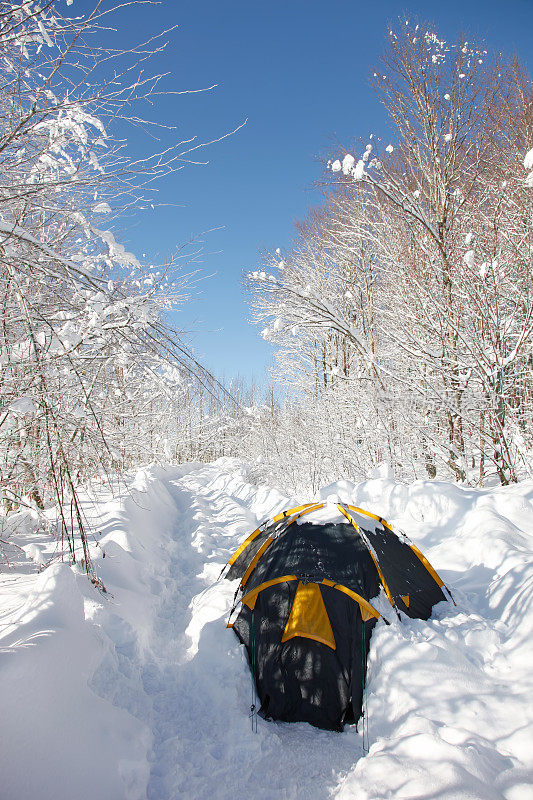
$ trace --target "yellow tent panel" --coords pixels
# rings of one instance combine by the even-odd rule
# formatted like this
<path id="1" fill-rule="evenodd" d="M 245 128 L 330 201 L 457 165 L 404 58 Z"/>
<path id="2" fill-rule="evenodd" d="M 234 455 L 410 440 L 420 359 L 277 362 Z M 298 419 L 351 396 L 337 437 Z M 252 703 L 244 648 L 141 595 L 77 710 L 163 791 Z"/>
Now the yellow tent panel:
<path id="1" fill-rule="evenodd" d="M 337 649 L 331 626 L 318 583 L 310 583 L 304 584 L 300 581 L 298 585 L 293 604 L 281 641 L 284 642 L 295 637 L 302 637 L 312 639 L 328 646 L 333 649 Z"/>

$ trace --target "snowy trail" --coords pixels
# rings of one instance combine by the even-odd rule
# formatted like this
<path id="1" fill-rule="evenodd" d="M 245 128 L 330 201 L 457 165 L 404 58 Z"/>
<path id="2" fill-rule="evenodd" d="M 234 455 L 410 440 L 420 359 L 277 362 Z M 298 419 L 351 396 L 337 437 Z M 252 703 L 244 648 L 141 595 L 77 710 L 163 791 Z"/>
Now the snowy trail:
<path id="1" fill-rule="evenodd" d="M 162 668 L 153 663 L 146 672 L 145 689 L 153 698 L 154 747 L 148 793 L 149 798 L 189 797 L 198 799 L 252 796 L 260 798 L 326 797 L 340 774 L 345 774 L 361 753 L 360 737 L 352 731 L 340 740 L 336 735 L 311 729 L 306 725 L 287 726 L 259 724 L 258 734 L 253 734 L 248 716 L 252 687 L 242 651 L 224 622 L 233 593 L 227 584 L 212 585 L 226 559 L 258 520 L 248 507 L 257 504 L 255 493 L 242 499 L 231 494 L 232 480 L 213 478 L 213 472 L 208 468 L 169 483 L 168 487 L 181 517 L 170 546 L 169 575 L 173 576 L 161 604 L 154 633 L 156 644 L 154 651 Z M 276 493 L 269 493 L 267 514 L 286 504 Z"/>
<path id="2" fill-rule="evenodd" d="M 322 491 L 322 498 L 337 493 L 381 514 L 410 533 L 455 591 L 457 607 L 442 603 L 428 622 L 411 621 L 376 627 L 369 658 L 368 700 L 371 752 L 363 754 L 361 737 L 353 727 L 340 734 L 316 730 L 307 725 L 258 722 L 257 734 L 252 732 L 249 711 L 253 689 L 243 650 L 224 623 L 232 600 L 232 585 L 216 579 L 224 562 L 256 524 L 292 502 L 277 491 L 247 484 L 244 469 L 232 459 L 222 459 L 214 464 L 140 469 L 125 496 L 100 507 L 98 569 L 113 597 L 102 600 L 69 566 L 54 563 L 39 575 L 6 573 L 0 576 L 0 622 L 0 686 L 12 686 L 12 697 L 1 696 L 4 733 L 0 757 L 4 800 L 92 798 L 143 800 L 258 798 L 369 800 L 526 800 L 532 799 L 533 594 L 531 564 L 533 536 L 533 483 L 481 492 L 436 482 L 405 485 L 384 478 L 355 485 L 343 482 Z M 31 745 L 32 768 L 27 770 L 23 756 Z"/>

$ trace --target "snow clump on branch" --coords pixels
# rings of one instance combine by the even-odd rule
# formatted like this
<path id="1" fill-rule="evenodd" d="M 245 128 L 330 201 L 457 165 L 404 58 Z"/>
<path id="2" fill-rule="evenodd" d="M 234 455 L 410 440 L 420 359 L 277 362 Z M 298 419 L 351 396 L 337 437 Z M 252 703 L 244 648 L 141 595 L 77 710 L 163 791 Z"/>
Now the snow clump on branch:
<path id="1" fill-rule="evenodd" d="M 533 188 L 533 148 L 528 151 L 525 157 L 523 162 L 525 170 L 531 170 L 526 178 L 526 184 L 529 188 Z"/>
<path id="2" fill-rule="evenodd" d="M 363 156 L 356 164 L 354 156 L 350 154 L 346 154 L 342 162 L 338 159 L 332 162 L 328 162 L 328 168 L 335 173 L 342 171 L 343 174 L 348 177 L 353 177 L 354 180 L 358 181 L 362 179 L 365 173 L 365 163 L 368 159 L 372 149 L 372 145 L 368 145 Z"/>

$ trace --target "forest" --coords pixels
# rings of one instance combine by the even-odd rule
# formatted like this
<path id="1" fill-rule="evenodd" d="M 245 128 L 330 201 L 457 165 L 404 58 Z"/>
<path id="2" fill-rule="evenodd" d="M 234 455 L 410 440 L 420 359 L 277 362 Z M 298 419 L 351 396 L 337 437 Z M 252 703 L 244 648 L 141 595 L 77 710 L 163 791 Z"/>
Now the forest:
<path id="1" fill-rule="evenodd" d="M 373 80 L 377 100 L 385 106 L 390 123 L 390 139 L 375 138 L 334 154 L 328 164 L 330 180 L 324 182 L 325 203 L 298 225 L 294 243 L 287 252 L 270 254 L 261 270 L 252 271 L 247 278 L 256 319 L 266 325 L 262 335 L 275 344 L 276 376 L 289 387 L 288 402 L 280 416 L 281 436 L 315 474 L 361 476 L 371 466 L 386 462 L 400 478 L 441 477 L 481 486 L 494 475 L 503 486 L 529 472 L 533 408 L 532 301 L 533 99 L 530 80 L 518 61 L 490 55 L 472 42 L 446 43 L 423 27 L 407 23 L 389 31 L 388 44 Z M 305 418 L 305 435 L 295 434 L 294 419 Z"/>
<path id="2" fill-rule="evenodd" d="M 247 2 L 124 0 L 0 0 L 0 798 L 10 800 L 531 800 L 533 703 L 533 85 L 524 63 L 466 35 L 448 36 L 458 16 L 508 43 L 531 38 L 533 7 L 490 0 L 439 5 L 437 26 L 405 14 L 384 29 L 382 52 L 369 53 L 391 0 L 370 7 L 352 0 Z M 196 301 L 219 353 L 213 367 L 201 353 L 202 330 L 183 323 Z M 225 217 L 228 253 L 218 281 L 215 226 L 226 205 L 239 213 Z M 185 194 L 200 205 L 201 227 L 187 235 Z M 270 368 L 247 375 L 246 361 L 268 351 Z M 246 89 L 248 122 L 233 116 Z M 197 288 L 215 285 L 216 307 Z M 339 118 L 349 121 L 347 137 L 333 132 Z M 219 69 L 229 89 L 210 80 Z M 312 182 L 309 203 L 299 189 Z"/>
<path id="3" fill-rule="evenodd" d="M 144 263 L 119 242 L 120 219 L 151 202 L 152 188 L 210 143 L 194 139 L 141 158 L 130 156 L 119 122 L 139 121 L 138 104 L 164 94 L 158 73 L 147 77 L 140 67 L 165 44 L 159 39 L 122 52 L 93 44 L 109 12 L 97 9 L 87 17 L 62 17 L 56 6 L 28 1 L 2 4 L 0 11 L 1 214 L 0 471 L 4 528 L 23 515 L 59 534 L 66 553 L 76 559 L 73 530 L 80 534 L 87 571 L 91 573 L 87 524 L 78 499 L 79 489 L 95 478 L 113 481 L 137 465 L 150 462 L 210 461 L 228 455 L 246 460 L 253 478 L 296 491 L 306 485 L 314 491 L 327 480 L 361 479 L 377 469 L 404 479 L 435 478 L 480 486 L 496 481 L 503 486 L 531 474 L 533 403 L 533 216 L 533 97 L 531 81 L 518 60 L 491 53 L 472 41 L 445 42 L 424 25 L 403 20 L 389 30 L 382 58 L 372 75 L 376 103 L 384 105 L 389 121 L 387 132 L 333 151 L 318 182 L 322 201 L 296 227 L 292 243 L 260 257 L 243 279 L 253 317 L 274 349 L 274 367 L 259 387 L 236 380 L 222 383 L 199 363 L 181 331 L 173 323 L 172 310 L 187 302 L 196 242 L 186 242 L 166 264 Z"/>

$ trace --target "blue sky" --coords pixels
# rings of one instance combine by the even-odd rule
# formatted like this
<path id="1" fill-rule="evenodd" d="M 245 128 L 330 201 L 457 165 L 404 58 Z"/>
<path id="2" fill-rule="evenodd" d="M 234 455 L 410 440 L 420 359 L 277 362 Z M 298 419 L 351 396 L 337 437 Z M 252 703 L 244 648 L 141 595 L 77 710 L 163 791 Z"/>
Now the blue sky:
<path id="1" fill-rule="evenodd" d="M 123 14 L 119 38 L 124 44 L 178 23 L 166 53 L 153 66 L 171 73 L 165 85 L 177 89 L 191 89 L 219 84 L 212 92 L 167 98 L 147 115 L 177 127 L 176 133 L 163 135 L 163 143 L 197 134 L 202 139 L 216 138 L 248 119 L 246 126 L 230 138 L 203 151 L 201 157 L 211 163 L 184 169 L 160 183 L 157 202 L 175 204 L 144 213 L 120 232 L 133 249 L 160 261 L 192 234 L 219 227 L 205 238 L 202 270 L 207 277 L 195 288 L 195 297 L 175 318 L 176 323 L 193 332 L 192 340 L 200 359 L 218 375 L 262 378 L 271 357 L 271 348 L 248 322 L 250 314 L 241 286 L 242 273 L 259 265 L 259 250 L 289 246 L 293 222 L 321 200 L 311 184 L 322 175 L 325 153 L 337 154 L 339 143 L 385 131 L 386 120 L 367 80 L 382 49 L 387 23 L 404 13 L 434 22 L 441 37 L 454 40 L 460 33 L 485 40 L 491 49 L 518 54 L 531 71 L 533 33 L 533 0 L 450 0 L 441 3 L 376 0 L 372 3 L 355 0 L 271 0 L 267 3 L 250 0 L 165 0 L 158 6 L 145 6 Z M 130 134 L 133 150 L 151 147 L 149 138 L 133 130 Z"/>

